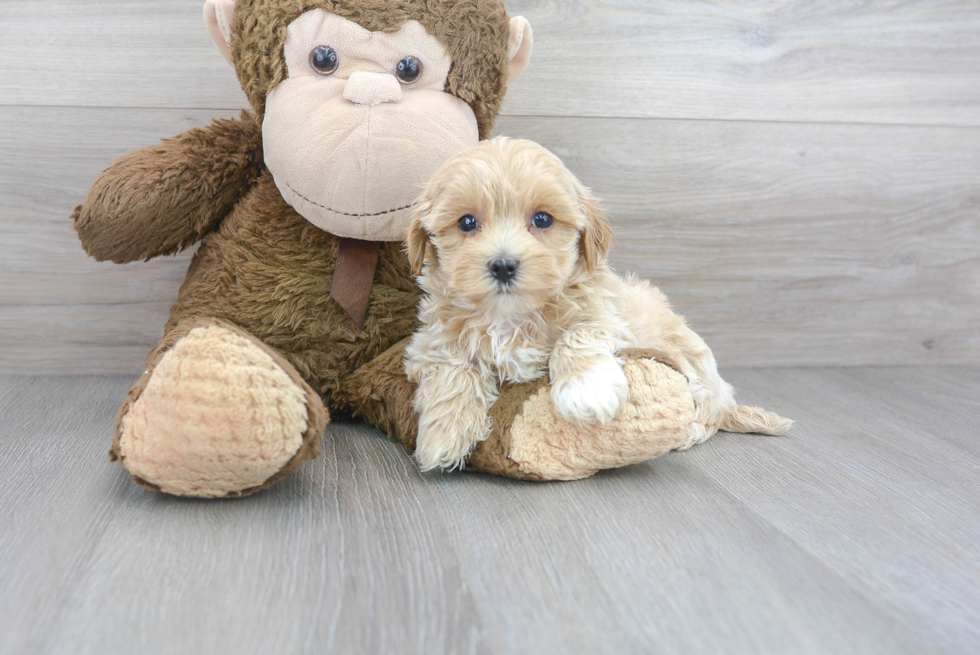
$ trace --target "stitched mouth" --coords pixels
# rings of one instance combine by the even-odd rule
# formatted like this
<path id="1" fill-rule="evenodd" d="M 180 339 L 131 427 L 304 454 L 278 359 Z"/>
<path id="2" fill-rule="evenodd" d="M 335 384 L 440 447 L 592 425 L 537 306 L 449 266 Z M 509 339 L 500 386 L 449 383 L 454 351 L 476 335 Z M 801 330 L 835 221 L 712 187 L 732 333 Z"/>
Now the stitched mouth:
<path id="1" fill-rule="evenodd" d="M 326 210 L 330 212 L 345 216 L 359 218 L 376 217 L 400 211 L 414 207 L 417 203 L 414 202 L 407 205 L 379 212 L 361 214 L 345 212 L 333 209 L 312 200 L 308 198 L 293 187 L 287 183 L 287 187 L 297 196 L 308 203 Z"/>

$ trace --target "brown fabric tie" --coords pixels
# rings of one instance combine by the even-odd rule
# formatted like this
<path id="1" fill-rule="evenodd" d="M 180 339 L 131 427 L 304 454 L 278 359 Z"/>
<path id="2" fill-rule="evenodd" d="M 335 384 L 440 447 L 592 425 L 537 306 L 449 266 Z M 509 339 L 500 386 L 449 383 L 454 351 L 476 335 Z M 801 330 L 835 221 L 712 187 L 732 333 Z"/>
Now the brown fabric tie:
<path id="1" fill-rule="evenodd" d="M 376 242 L 345 238 L 340 238 L 336 263 L 330 295 L 347 313 L 358 329 L 362 329 L 364 322 L 381 246 L 381 242 Z"/>

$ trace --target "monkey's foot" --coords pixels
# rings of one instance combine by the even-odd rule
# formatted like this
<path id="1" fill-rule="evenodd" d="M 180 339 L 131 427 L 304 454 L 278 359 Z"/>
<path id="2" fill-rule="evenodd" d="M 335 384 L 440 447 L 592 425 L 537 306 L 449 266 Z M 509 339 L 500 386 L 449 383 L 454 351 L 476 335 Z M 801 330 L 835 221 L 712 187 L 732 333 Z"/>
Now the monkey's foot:
<path id="1" fill-rule="evenodd" d="M 491 412 L 494 428 L 490 438 L 480 444 L 470 457 L 468 468 L 515 477 L 540 480 L 572 480 L 588 477 L 602 469 L 616 468 L 645 461 L 689 444 L 694 426 L 694 403 L 686 377 L 655 359 L 651 351 L 628 351 L 624 372 L 629 383 L 628 397 L 613 420 L 605 424 L 579 426 L 563 419 L 551 402 L 548 381 L 505 387 Z"/>
<path id="2" fill-rule="evenodd" d="M 111 452 L 142 486 L 176 495 L 207 497 L 243 496 L 265 488 L 297 468 L 302 460 L 316 457 L 327 416 L 320 399 L 281 356 L 242 330 L 220 321 L 200 321 L 175 343 L 143 377 L 130 392 L 117 421 L 117 435 Z"/>

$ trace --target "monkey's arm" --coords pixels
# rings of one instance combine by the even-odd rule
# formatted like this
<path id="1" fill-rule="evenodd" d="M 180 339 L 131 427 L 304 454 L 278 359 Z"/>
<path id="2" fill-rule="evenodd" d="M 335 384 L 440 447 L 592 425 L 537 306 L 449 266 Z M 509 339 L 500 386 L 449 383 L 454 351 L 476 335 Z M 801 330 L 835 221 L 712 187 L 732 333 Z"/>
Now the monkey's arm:
<path id="1" fill-rule="evenodd" d="M 122 157 L 103 173 L 91 189 L 85 201 L 72 214 L 75 229 L 87 253 L 98 260 L 124 263 L 177 252 L 203 238 L 233 207 L 262 171 L 261 127 L 252 114 L 244 111 L 239 119 L 217 120 L 206 128 L 196 128 L 172 138 Z"/>
<path id="2" fill-rule="evenodd" d="M 577 479 L 590 476 L 598 470 L 636 463 L 661 455 L 674 448 L 690 446 L 695 410 L 689 384 L 683 376 L 655 359 L 653 352 L 627 351 L 625 371 L 629 381 L 630 395 L 624 410 L 610 424 L 582 427 L 563 421 L 551 402 L 547 377 L 523 384 L 504 384 L 489 412 L 492 424 L 491 434 L 478 444 L 467 461 L 466 468 L 514 478 L 538 480 Z M 345 383 L 344 400 L 351 410 L 410 449 L 415 449 L 419 428 L 419 415 L 412 409 L 417 387 L 406 375 L 405 354 L 410 339 L 405 339 L 362 367 Z"/>

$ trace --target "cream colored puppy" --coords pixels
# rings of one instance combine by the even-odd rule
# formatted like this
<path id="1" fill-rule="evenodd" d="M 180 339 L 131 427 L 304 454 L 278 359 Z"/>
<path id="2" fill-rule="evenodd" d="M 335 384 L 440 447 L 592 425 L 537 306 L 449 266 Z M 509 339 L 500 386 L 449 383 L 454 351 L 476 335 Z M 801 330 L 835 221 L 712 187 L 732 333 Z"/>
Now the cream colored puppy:
<path id="1" fill-rule="evenodd" d="M 422 470 L 462 468 L 471 450 L 489 435 L 492 426 L 488 414 L 503 381 L 524 382 L 549 374 L 553 404 L 566 420 L 581 425 L 612 421 L 627 396 L 628 384 L 617 352 L 632 347 L 652 349 L 689 380 L 696 406 L 696 426 L 690 444 L 702 442 L 720 429 L 778 434 L 792 423 L 759 409 L 737 406 L 731 386 L 720 378 L 711 349 L 670 308 L 666 297 L 649 283 L 632 276 L 622 278 L 607 267 L 606 258 L 612 244 L 612 230 L 597 202 L 552 153 L 530 141 L 494 138 L 453 157 L 433 177 L 421 197 L 407 240 L 408 254 L 425 294 L 420 307 L 421 326 L 407 352 L 405 368 L 418 387 L 414 405 L 420 416 L 416 458 Z"/>

